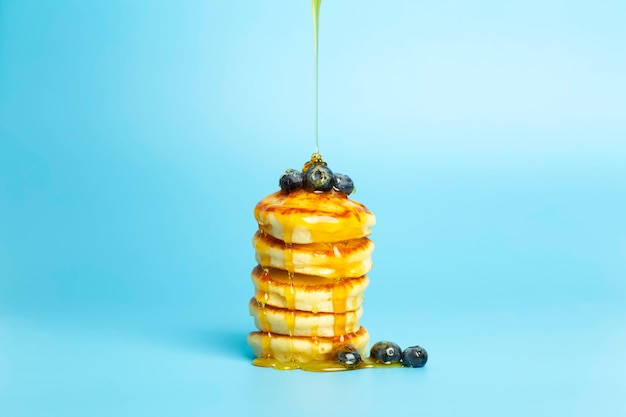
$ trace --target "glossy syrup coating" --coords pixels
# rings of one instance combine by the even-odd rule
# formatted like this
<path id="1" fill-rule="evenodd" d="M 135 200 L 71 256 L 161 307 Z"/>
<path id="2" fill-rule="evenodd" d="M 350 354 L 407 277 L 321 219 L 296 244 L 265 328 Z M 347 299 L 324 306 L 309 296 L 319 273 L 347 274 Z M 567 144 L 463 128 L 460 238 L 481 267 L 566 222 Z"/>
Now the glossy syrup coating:
<path id="1" fill-rule="evenodd" d="M 287 243 L 300 244 L 306 244 L 318 242 L 338 242 L 365 237 L 371 233 L 370 227 L 376 224 L 375 215 L 361 203 L 349 198 L 346 194 L 332 189 L 326 192 L 310 192 L 303 189 L 299 189 L 288 193 L 281 191 L 265 196 L 255 207 L 254 214 L 261 231 Z"/>

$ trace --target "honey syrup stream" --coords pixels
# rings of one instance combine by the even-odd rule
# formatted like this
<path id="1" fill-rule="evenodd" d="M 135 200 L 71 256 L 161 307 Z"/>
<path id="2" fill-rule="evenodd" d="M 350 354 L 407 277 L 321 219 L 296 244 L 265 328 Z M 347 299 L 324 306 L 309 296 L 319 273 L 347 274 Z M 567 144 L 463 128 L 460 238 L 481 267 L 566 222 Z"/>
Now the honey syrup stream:
<path id="1" fill-rule="evenodd" d="M 314 114 L 315 112 L 314 129 L 315 153 L 319 155 L 318 132 L 318 65 L 319 33 L 319 21 L 321 0 L 312 0 L 313 29 L 314 35 L 314 99 L 315 103 Z"/>

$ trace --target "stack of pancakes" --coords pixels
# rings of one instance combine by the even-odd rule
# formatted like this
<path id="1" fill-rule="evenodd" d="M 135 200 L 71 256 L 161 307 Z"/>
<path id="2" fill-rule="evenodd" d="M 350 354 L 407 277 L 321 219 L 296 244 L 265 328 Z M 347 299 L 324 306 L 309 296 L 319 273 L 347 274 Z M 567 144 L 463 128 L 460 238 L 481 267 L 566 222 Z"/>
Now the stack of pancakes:
<path id="1" fill-rule="evenodd" d="M 367 274 L 372 267 L 371 256 L 374 246 L 369 237 L 371 226 L 375 224 L 375 217 L 365 206 L 351 199 L 344 193 L 335 190 L 316 192 L 301 189 L 290 192 L 280 191 L 265 197 L 256 206 L 254 212 L 259 228 L 253 239 L 258 265 L 251 271 L 256 293 L 248 307 L 258 330 L 249 334 L 248 342 L 258 358 L 272 358 L 277 361 L 311 362 L 331 359 L 333 351 L 340 344 L 351 343 L 364 355 L 368 354 L 369 334 L 360 324 L 364 291 L 369 282 Z"/>

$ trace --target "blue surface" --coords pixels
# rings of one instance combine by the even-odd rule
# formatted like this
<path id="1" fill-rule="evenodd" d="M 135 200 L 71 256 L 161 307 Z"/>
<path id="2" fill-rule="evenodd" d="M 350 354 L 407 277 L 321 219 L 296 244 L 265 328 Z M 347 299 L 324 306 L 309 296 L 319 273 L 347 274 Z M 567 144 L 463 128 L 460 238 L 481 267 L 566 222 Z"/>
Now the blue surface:
<path id="1" fill-rule="evenodd" d="M 299 166 L 313 153 L 312 28 L 309 2 L 123 1 L 1 1 L 0 6 L 0 416 L 230 416 L 252 413 L 256 416 L 378 415 L 388 413 L 433 416 L 626 416 L 626 90 L 626 3 L 620 1 L 463 2 L 459 1 L 323 1 L 320 40 L 320 150 L 332 168 L 355 179 L 358 199 L 376 213 L 374 263 L 362 321 L 375 340 L 426 346 L 431 356 L 426 368 L 378 370 L 324 374 L 254 368 L 244 337 L 254 328 L 246 306 L 254 291 L 248 275 L 253 266 L 254 203 L 277 188 L 278 175 L 286 168 Z"/>

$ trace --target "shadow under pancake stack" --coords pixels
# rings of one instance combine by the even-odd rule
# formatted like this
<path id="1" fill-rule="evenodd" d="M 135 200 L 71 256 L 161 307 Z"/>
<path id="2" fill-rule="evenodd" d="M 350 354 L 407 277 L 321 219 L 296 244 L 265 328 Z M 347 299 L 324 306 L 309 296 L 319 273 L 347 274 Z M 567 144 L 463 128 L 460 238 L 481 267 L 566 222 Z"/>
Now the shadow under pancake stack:
<path id="1" fill-rule="evenodd" d="M 249 334 L 248 342 L 257 358 L 253 364 L 285 369 L 301 367 L 306 364 L 333 360 L 333 353 L 340 346 L 351 344 L 365 357 L 369 344 L 369 333 L 360 324 L 364 291 L 369 283 L 367 274 L 372 268 L 373 243 L 368 237 L 371 226 L 375 224 L 375 217 L 364 205 L 349 198 L 354 188 L 349 177 L 333 173 L 316 153 L 301 171 L 289 170 L 280 178 L 281 190 L 265 197 L 255 206 L 254 213 L 259 227 L 253 239 L 257 264 L 251 273 L 256 295 L 250 300 L 249 309 L 258 330 Z"/>

